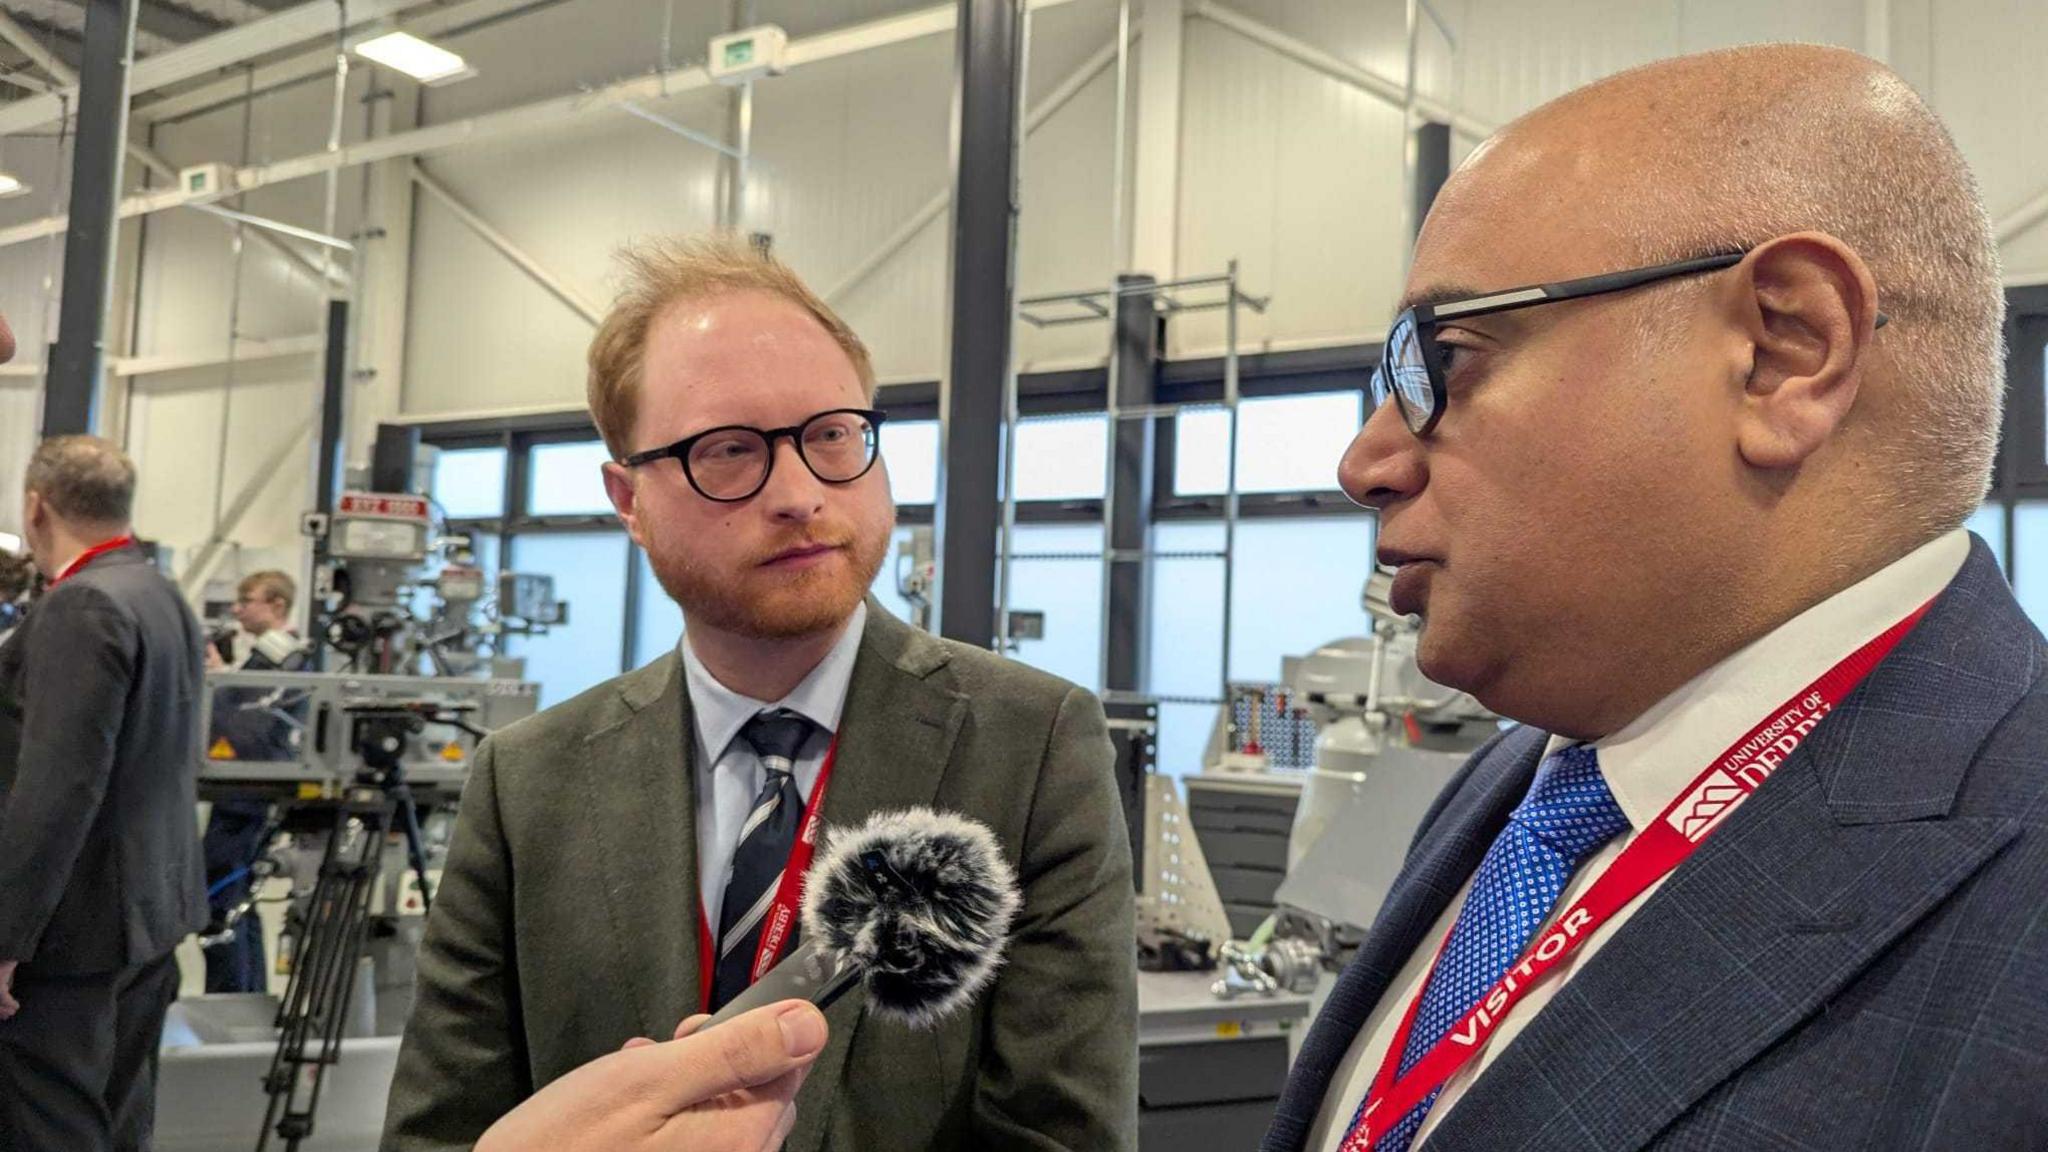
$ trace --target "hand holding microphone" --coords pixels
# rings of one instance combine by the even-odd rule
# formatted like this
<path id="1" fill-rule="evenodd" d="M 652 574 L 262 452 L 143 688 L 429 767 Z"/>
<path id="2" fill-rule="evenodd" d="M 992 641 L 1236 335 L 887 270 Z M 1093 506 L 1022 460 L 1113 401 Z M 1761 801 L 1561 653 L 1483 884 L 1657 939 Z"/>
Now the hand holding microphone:
<path id="1" fill-rule="evenodd" d="M 968 1004 L 992 980 L 1021 900 L 1016 879 L 989 828 L 963 817 L 919 808 L 876 815 L 850 834 L 834 836 L 806 880 L 802 914 L 804 939 L 784 960 L 714 1016 L 687 1018 L 667 1044 L 640 1039 L 553 1082 L 494 1124 L 475 1149 L 484 1152 L 773 1152 L 795 1123 L 795 1095 L 827 1038 L 821 1011 L 858 982 L 866 987 L 870 1012 L 914 1027 L 931 1027 Z"/>
<path id="2" fill-rule="evenodd" d="M 747 1013 L 713 1032 L 659 1044 L 639 1039 L 554 1081 L 490 1127 L 475 1147 L 477 1152 L 772 1152 L 782 1144 L 795 1120 L 795 1096 L 827 1037 L 826 1023 L 817 1009 L 800 1002 L 786 1002 Z"/>
<path id="3" fill-rule="evenodd" d="M 786 958 L 699 1027 L 708 1030 L 771 1002 L 802 998 L 824 1009 L 858 982 L 866 988 L 870 1012 L 914 1028 L 931 1028 L 969 1003 L 992 981 L 1021 901 L 1016 878 L 991 831 L 984 825 L 956 814 L 916 808 L 876 814 L 857 830 L 829 836 L 827 850 L 808 874 L 803 897 L 803 939 Z"/>

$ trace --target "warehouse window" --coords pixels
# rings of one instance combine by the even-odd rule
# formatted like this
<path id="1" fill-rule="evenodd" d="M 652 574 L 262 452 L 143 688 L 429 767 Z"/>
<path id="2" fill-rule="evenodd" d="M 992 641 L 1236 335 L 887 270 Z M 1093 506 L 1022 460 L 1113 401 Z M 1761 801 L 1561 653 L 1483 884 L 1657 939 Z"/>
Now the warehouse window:
<path id="1" fill-rule="evenodd" d="M 1235 680 L 1279 681 L 1284 657 L 1305 654 L 1335 638 L 1370 634 L 1370 621 L 1360 603 L 1372 563 L 1373 521 L 1363 516 L 1259 518 L 1238 523 L 1235 546 L 1230 677 Z M 1221 551 L 1224 534 L 1220 521 L 1162 523 L 1153 527 L 1154 564 L 1149 624 L 1149 691 L 1164 696 L 1215 698 L 1221 691 L 1222 561 L 1194 554 Z M 1171 705 L 1161 711 L 1160 769 L 1175 774 L 1199 771 L 1216 705 Z"/>
<path id="2" fill-rule="evenodd" d="M 633 661 L 636 665 L 643 666 L 654 661 L 675 648 L 683 628 L 683 617 L 680 609 L 657 580 L 645 551 L 632 546 L 633 563 L 639 568 L 638 576 Z"/>
<path id="3" fill-rule="evenodd" d="M 2015 507 L 2011 581 L 2016 595 L 2021 605 L 2038 626 L 2048 627 L 2048 501 L 2021 501 Z"/>
<path id="4" fill-rule="evenodd" d="M 1010 610 L 1039 612 L 1044 614 L 1044 639 L 1020 641 L 1012 654 L 1018 660 L 1094 690 L 1100 686 L 1103 573 L 1101 555 L 1103 529 L 1097 524 L 1029 524 L 1017 526 L 1013 537 Z"/>
<path id="5" fill-rule="evenodd" d="M 910 603 L 899 590 L 900 579 L 908 573 L 908 562 L 904 557 L 906 547 L 914 529 L 905 527 L 897 529 L 893 535 L 888 552 L 872 586 L 872 592 L 885 609 L 902 621 L 910 621 L 912 613 Z"/>
<path id="6" fill-rule="evenodd" d="M 1239 413 L 1238 489 L 1243 493 L 1331 490 L 1337 488 L 1336 472 L 1342 454 L 1363 423 L 1363 394 L 1346 391 L 1241 400 Z M 1184 411 L 1176 417 L 1175 494 L 1185 496 L 1221 493 L 1226 490 L 1229 434 L 1229 413 L 1220 407 Z"/>
<path id="7" fill-rule="evenodd" d="M 884 422 L 881 431 L 881 452 L 890 480 L 893 498 L 898 505 L 926 505 L 935 503 L 939 469 L 939 426 L 936 420 Z"/>
<path id="8" fill-rule="evenodd" d="M 471 449 L 442 450 L 436 460 L 431 495 L 450 519 L 494 519 L 503 515 L 507 452 L 502 446 Z"/>
<path id="9" fill-rule="evenodd" d="M 1969 520 L 1964 527 L 1983 538 L 2003 569 L 2005 562 L 2005 537 L 2003 508 L 2000 504 L 1992 503 L 1982 506 Z"/>
<path id="10" fill-rule="evenodd" d="M 531 516 L 608 514 L 613 511 L 603 485 L 601 466 L 611 458 L 602 441 L 578 442 L 536 445 L 531 449 L 527 514 Z"/>
<path id="11" fill-rule="evenodd" d="M 1016 467 L 1017 497 L 1020 501 L 1101 499 L 1106 493 L 1107 419 L 1102 413 L 1067 416 L 1036 417 L 1019 421 L 1016 442 Z"/>
<path id="12" fill-rule="evenodd" d="M 511 558 L 516 571 L 552 575 L 557 598 L 569 601 L 569 624 L 554 626 L 546 636 L 513 638 L 509 653 L 526 659 L 526 677 L 541 684 L 541 707 L 552 706 L 620 673 L 625 623 L 626 568 L 631 544 L 622 531 L 529 533 L 514 538 Z"/>

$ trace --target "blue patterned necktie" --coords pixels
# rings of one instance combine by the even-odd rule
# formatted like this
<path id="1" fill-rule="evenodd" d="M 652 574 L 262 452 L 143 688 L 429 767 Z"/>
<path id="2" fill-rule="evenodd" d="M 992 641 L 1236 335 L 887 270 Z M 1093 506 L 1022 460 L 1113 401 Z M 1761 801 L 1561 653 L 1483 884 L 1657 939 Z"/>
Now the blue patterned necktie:
<path id="1" fill-rule="evenodd" d="M 1396 1070 L 1404 1077 L 1512 966 L 1539 930 L 1581 862 L 1631 825 L 1602 778 L 1594 748 L 1577 744 L 1548 757 L 1539 768 L 1531 788 L 1481 862 L 1449 938 L 1428 983 Z M 1430 1094 L 1374 1143 L 1375 1152 L 1406 1152 L 1442 1088 Z"/>
<path id="2" fill-rule="evenodd" d="M 792 710 L 781 709 L 756 715 L 742 729 L 741 736 L 756 753 L 764 770 L 764 781 L 744 826 L 733 859 L 721 911 L 710 1011 L 714 1012 L 750 985 L 764 917 L 777 890 L 803 817 L 804 801 L 793 779 L 794 763 L 817 726 Z"/>

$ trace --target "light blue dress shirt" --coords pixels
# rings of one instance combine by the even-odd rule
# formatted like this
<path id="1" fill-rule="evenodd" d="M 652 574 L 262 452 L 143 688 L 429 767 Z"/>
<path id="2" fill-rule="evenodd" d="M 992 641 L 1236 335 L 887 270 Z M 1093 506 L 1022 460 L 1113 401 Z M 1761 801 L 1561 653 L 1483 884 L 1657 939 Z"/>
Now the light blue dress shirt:
<path id="1" fill-rule="evenodd" d="M 717 925 L 742 827 L 765 780 L 765 772 L 752 748 L 738 736 L 746 723 L 760 712 L 786 708 L 804 716 L 824 730 L 811 736 L 793 769 L 794 782 L 808 804 L 833 735 L 837 732 L 865 624 L 867 609 L 865 602 L 857 608 L 843 635 L 822 661 L 782 701 L 762 702 L 737 693 L 720 683 L 697 658 L 685 635 L 679 645 L 694 722 L 696 825 L 701 901 L 707 923 Z"/>

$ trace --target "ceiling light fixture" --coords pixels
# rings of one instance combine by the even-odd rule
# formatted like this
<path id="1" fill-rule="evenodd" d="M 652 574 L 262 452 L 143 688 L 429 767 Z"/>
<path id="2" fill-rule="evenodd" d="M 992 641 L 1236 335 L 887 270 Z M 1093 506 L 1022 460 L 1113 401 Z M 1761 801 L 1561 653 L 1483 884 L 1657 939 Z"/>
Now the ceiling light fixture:
<path id="1" fill-rule="evenodd" d="M 405 32 L 392 32 L 358 43 L 354 49 L 356 54 L 406 75 L 423 84 L 431 86 L 449 83 L 474 76 L 477 72 L 459 55 Z"/>

